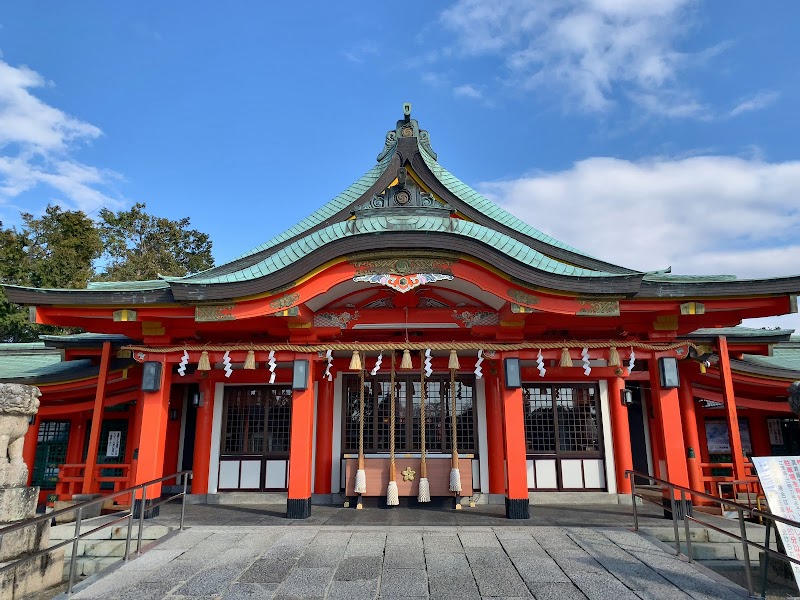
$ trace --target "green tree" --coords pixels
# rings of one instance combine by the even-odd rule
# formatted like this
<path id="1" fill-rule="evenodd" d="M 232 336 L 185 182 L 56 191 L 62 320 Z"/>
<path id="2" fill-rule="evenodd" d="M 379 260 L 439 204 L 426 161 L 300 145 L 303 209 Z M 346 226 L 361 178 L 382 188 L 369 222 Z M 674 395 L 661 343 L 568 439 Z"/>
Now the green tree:
<path id="1" fill-rule="evenodd" d="M 100 234 L 93 221 L 80 211 L 66 211 L 56 206 L 48 206 L 43 216 L 36 218 L 27 212 L 21 215 L 23 223 L 21 230 L 0 227 L 0 279 L 5 284 L 50 288 L 85 288 L 88 280 L 93 273 L 93 262 L 100 256 L 102 249 Z M 28 323 L 28 309 L 11 304 L 0 290 L 0 341 L 35 341 L 39 334 L 67 331 L 59 328 L 38 326 Z"/>
<path id="2" fill-rule="evenodd" d="M 100 211 L 100 231 L 104 247 L 102 271 L 98 277 L 103 280 L 134 281 L 156 279 L 159 275 L 182 276 L 213 267 L 212 244 L 208 235 L 190 228 L 190 218 L 185 218 L 175 221 L 146 214 L 144 203 L 137 203 L 129 210 L 115 213 L 107 209 Z"/>

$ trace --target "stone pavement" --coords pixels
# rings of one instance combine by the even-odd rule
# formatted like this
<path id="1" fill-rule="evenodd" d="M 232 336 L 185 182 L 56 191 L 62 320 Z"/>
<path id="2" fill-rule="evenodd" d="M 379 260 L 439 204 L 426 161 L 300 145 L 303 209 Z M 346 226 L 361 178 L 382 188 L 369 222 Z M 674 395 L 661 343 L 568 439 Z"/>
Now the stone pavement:
<path id="1" fill-rule="evenodd" d="M 531 525 L 505 521 L 500 525 L 406 525 L 325 525 L 283 520 L 281 525 L 190 524 L 188 529 L 169 538 L 123 566 L 80 590 L 73 598 L 80 600 L 88 599 L 219 598 L 230 600 L 245 598 L 303 599 L 320 598 L 353 600 L 383 598 L 477 599 L 488 598 L 509 598 L 617 600 L 652 599 L 737 599 L 748 596 L 742 589 L 672 555 L 661 546 L 625 528 L 628 518 L 611 527 L 579 527 L 567 525 Z M 373 509 L 372 514 L 386 517 L 400 512 Z M 251 507 L 251 521 L 264 510 Z M 186 507 L 188 516 L 197 507 Z"/>

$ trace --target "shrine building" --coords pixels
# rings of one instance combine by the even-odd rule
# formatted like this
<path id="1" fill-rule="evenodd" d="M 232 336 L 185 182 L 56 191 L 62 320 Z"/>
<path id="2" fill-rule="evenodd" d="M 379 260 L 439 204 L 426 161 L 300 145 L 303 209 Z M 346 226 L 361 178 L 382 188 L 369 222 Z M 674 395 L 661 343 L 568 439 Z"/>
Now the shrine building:
<path id="1" fill-rule="evenodd" d="M 526 224 L 469 187 L 441 165 L 431 140 L 404 105 L 404 115 L 387 134 L 376 164 L 345 190 L 296 225 L 228 263 L 195 274 L 144 281 L 90 283 L 88 289 L 45 289 L 3 286 L 10 301 L 30 307 L 32 322 L 84 329 L 88 334 L 43 337 L 41 343 L 0 345 L 0 381 L 36 384 L 42 392 L 41 408 L 28 433 L 25 457 L 33 484 L 61 498 L 120 489 L 192 468 L 191 493 L 201 499 L 234 492 L 275 492 L 285 494 L 289 518 L 309 517 L 313 502 L 346 502 L 355 508 L 372 495 L 391 505 L 451 496 L 457 509 L 471 502 L 505 503 L 508 518 L 528 518 L 531 494 L 595 491 L 613 495 L 631 492 L 625 470 L 634 469 L 714 494 L 716 482 L 750 478 L 749 456 L 797 451 L 799 427 L 787 401 L 789 384 L 800 377 L 800 344 L 789 331 L 736 328 L 742 319 L 795 312 L 800 276 L 746 280 L 730 276 L 677 275 L 665 270 L 642 272 L 592 257 Z"/>

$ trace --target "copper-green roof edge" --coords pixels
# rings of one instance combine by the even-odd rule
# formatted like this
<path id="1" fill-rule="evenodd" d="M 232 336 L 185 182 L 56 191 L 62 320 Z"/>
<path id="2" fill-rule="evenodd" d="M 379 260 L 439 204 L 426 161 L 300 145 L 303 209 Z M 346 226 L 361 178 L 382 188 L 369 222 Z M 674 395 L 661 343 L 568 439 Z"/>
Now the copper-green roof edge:
<path id="1" fill-rule="evenodd" d="M 507 256 L 531 267 L 547 272 L 577 277 L 623 277 L 627 275 L 582 269 L 553 259 L 506 235 L 470 221 L 427 215 L 415 215 L 407 217 L 366 217 L 333 224 L 305 236 L 250 267 L 232 273 L 206 279 L 192 277 L 192 284 L 201 285 L 246 281 L 270 275 L 288 266 L 307 254 L 320 248 L 332 240 L 361 235 L 375 234 L 393 230 L 432 232 L 442 232 L 470 238 L 490 245 L 504 252 Z"/>

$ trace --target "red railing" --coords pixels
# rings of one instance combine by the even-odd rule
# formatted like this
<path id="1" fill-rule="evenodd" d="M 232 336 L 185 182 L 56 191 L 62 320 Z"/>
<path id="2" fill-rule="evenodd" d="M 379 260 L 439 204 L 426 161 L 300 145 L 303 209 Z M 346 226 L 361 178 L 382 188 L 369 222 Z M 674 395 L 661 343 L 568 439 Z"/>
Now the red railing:
<path id="1" fill-rule="evenodd" d="M 115 493 L 132 485 L 131 464 L 127 463 L 107 463 L 95 465 L 94 472 L 90 478 L 91 484 L 90 493 Z M 60 500 L 71 500 L 74 494 L 82 494 L 86 467 L 85 463 L 78 464 L 65 464 L 60 466 L 58 478 L 56 485 L 56 494 Z M 118 475 L 102 475 L 102 470 L 117 469 L 122 472 Z M 101 487 L 103 483 L 111 483 L 113 488 L 104 491 Z"/>

